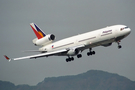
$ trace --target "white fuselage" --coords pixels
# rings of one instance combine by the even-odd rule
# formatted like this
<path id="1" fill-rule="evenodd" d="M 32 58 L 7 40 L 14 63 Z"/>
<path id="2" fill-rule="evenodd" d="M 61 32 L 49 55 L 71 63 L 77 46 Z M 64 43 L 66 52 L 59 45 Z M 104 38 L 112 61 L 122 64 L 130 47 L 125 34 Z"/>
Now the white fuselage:
<path id="1" fill-rule="evenodd" d="M 125 37 L 130 33 L 130 28 L 129 28 L 124 25 L 113 25 L 115 26 L 111 26 L 104 28 L 89 32 L 82 34 L 81 34 L 67 38 L 57 41 L 48 45 L 44 46 L 38 50 L 42 51 L 46 51 L 49 52 L 58 50 L 66 48 L 74 47 L 80 45 L 85 45 L 84 49 L 83 47 L 81 51 L 83 51 L 85 49 L 92 48 L 96 46 L 105 46 L 110 44 L 114 42 L 118 42 L 119 41 Z M 123 27 L 123 31 L 122 29 Z"/>
<path id="2" fill-rule="evenodd" d="M 83 50 L 88 49 L 89 49 L 89 52 L 87 52 L 87 56 L 96 54 L 95 53 L 95 51 L 92 51 L 92 48 L 98 46 L 106 46 L 104 47 L 110 46 L 113 42 L 117 42 L 118 44 L 118 48 L 120 49 L 122 47 L 119 42 L 124 38 L 130 34 L 131 30 L 127 26 L 123 25 L 117 25 L 111 26 L 104 28 L 96 30 L 82 34 L 81 34 L 67 38 L 63 39 L 53 43 L 51 43 L 55 38 L 56 37 L 52 34 L 45 35 L 41 29 L 39 29 L 39 28 L 36 24 L 32 23 L 30 24 L 33 30 L 37 37 L 37 39 L 34 39 L 33 42 L 36 45 L 44 45 L 41 49 L 40 47 L 38 52 L 41 52 L 41 54 L 39 54 L 27 56 L 16 58 L 10 58 L 5 55 L 4 56 L 6 59 L 10 61 L 13 60 L 30 59 L 43 57 L 54 56 L 68 56 L 68 58 L 66 58 L 66 62 L 73 61 L 75 56 L 76 54 L 77 58 L 81 58 L 83 56 L 80 54 Z M 50 43 L 52 44 L 49 44 Z"/>

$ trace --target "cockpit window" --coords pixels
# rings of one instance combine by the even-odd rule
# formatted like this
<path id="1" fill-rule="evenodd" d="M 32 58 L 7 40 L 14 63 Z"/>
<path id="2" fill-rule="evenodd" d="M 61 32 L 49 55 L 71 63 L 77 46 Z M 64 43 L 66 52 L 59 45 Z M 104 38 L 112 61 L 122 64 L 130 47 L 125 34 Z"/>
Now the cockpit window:
<path id="1" fill-rule="evenodd" d="M 126 30 L 128 27 L 125 27 Z"/>
<path id="2" fill-rule="evenodd" d="M 125 27 L 124 27 L 120 29 L 121 31 L 128 28 L 127 26 Z"/>

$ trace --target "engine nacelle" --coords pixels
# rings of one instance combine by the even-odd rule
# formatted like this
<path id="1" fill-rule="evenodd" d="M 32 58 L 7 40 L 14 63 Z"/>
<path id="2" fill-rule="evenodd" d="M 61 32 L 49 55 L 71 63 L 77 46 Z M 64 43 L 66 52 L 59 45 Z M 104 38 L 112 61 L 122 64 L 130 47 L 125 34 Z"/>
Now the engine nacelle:
<path id="1" fill-rule="evenodd" d="M 79 52 L 79 50 L 77 49 L 71 49 L 66 53 L 70 56 L 73 56 L 78 54 Z"/>
<path id="2" fill-rule="evenodd" d="M 38 46 L 41 46 L 46 45 L 50 43 L 54 40 L 55 40 L 55 36 L 53 34 L 49 34 L 44 37 L 40 39 L 35 38 L 34 40 L 33 38 L 33 43 Z"/>

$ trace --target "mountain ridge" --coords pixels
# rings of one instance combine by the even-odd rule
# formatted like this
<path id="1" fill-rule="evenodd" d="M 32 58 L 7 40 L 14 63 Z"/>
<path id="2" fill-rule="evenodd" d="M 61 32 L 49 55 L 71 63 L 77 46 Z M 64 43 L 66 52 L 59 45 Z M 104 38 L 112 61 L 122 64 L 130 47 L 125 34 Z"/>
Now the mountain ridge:
<path id="1" fill-rule="evenodd" d="M 0 90 L 57 90 L 55 89 L 60 90 L 91 90 L 135 90 L 135 81 L 131 81 L 131 80 L 123 76 L 117 75 L 119 74 L 111 73 L 99 70 L 90 70 L 86 72 L 76 75 L 63 76 L 57 77 L 50 77 L 46 78 L 41 82 L 39 82 L 36 86 L 22 85 L 18 85 L 16 87 L 13 83 L 2 81 L 0 81 Z M 7 88 L 4 87 L 6 86 Z"/>

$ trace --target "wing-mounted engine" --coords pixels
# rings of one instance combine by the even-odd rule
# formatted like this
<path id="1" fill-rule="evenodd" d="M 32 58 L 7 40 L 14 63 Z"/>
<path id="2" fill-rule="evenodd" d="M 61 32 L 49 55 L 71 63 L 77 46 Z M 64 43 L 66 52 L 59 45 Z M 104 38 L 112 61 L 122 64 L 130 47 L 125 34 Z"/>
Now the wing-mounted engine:
<path id="1" fill-rule="evenodd" d="M 52 41 L 56 40 L 55 39 L 55 35 L 51 34 L 49 34 L 44 37 L 40 39 L 37 38 L 33 39 L 33 43 L 37 46 L 41 46 L 46 45 L 52 43 Z"/>
<path id="2" fill-rule="evenodd" d="M 72 56 L 76 55 L 80 52 L 79 51 L 78 49 L 70 49 L 67 53 L 67 55 Z"/>

